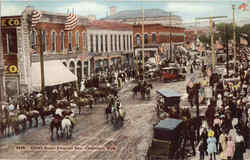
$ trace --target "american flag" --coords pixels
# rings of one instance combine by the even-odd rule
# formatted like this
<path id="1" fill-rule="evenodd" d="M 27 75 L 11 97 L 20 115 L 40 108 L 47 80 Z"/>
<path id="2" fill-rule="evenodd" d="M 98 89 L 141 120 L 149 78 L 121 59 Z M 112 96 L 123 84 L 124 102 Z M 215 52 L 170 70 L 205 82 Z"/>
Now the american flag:
<path id="1" fill-rule="evenodd" d="M 248 4 L 245 3 L 241 4 L 238 8 L 239 10 L 246 11 L 248 10 Z"/>
<path id="2" fill-rule="evenodd" d="M 65 30 L 68 31 L 72 30 L 76 27 L 78 23 L 78 19 L 76 15 L 74 13 L 70 13 L 70 15 L 69 13 L 66 19 L 65 26 Z"/>
<path id="3" fill-rule="evenodd" d="M 38 23 L 41 18 L 41 13 L 39 11 L 35 10 L 33 10 L 32 13 L 32 27 L 35 27 L 37 23 Z"/>

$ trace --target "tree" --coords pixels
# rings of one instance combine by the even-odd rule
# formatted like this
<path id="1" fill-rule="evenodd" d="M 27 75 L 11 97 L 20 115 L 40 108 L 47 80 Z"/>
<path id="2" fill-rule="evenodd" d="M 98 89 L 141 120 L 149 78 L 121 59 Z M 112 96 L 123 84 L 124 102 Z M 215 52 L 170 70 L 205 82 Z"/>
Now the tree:
<path id="1" fill-rule="evenodd" d="M 241 33 L 247 34 L 248 36 L 246 40 L 248 41 L 248 46 L 250 46 L 250 24 L 246 24 L 242 26 L 241 29 Z"/>

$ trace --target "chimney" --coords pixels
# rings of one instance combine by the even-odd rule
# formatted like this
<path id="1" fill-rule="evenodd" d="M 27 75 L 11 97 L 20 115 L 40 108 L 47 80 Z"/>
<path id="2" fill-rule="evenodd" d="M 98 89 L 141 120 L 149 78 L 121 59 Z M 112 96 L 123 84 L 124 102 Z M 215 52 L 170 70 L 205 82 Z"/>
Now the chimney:
<path id="1" fill-rule="evenodd" d="M 87 17 L 89 21 L 97 20 L 96 19 L 96 15 L 88 15 Z"/>
<path id="2" fill-rule="evenodd" d="M 110 16 L 114 15 L 116 12 L 116 8 L 117 7 L 113 6 L 111 7 L 110 8 Z"/>

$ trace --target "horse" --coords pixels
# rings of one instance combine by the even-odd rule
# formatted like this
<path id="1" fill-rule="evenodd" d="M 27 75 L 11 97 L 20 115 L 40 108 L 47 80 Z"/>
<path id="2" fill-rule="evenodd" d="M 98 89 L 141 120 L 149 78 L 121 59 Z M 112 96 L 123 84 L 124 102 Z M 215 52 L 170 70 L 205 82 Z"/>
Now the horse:
<path id="1" fill-rule="evenodd" d="M 71 120 L 66 117 L 62 120 L 61 124 L 62 130 L 62 136 L 66 136 L 67 139 L 72 137 L 72 129 L 73 129 Z"/>
<path id="2" fill-rule="evenodd" d="M 133 94 L 133 98 L 138 95 L 136 94 L 139 92 L 141 92 L 141 87 L 142 86 L 139 85 L 135 86 L 132 90 Z"/>
<path id="3" fill-rule="evenodd" d="M 29 122 L 29 128 L 33 127 L 32 126 L 33 117 L 35 119 L 36 123 L 35 127 L 38 127 L 38 118 L 40 114 L 37 110 L 30 110 L 32 111 L 27 111 L 26 110 L 25 115 L 27 115 L 27 119 Z"/>
<path id="4" fill-rule="evenodd" d="M 153 89 L 153 88 L 152 84 L 148 84 L 145 88 L 144 92 L 145 90 L 145 95 L 146 95 L 149 100 L 150 98 L 151 89 Z"/>
<path id="5" fill-rule="evenodd" d="M 56 115 L 55 115 L 51 121 L 50 123 L 50 127 L 51 139 L 53 142 L 53 132 L 55 127 L 56 129 L 57 138 L 59 138 L 59 129 L 60 131 L 62 127 L 61 126 L 61 120 L 60 116 Z"/>

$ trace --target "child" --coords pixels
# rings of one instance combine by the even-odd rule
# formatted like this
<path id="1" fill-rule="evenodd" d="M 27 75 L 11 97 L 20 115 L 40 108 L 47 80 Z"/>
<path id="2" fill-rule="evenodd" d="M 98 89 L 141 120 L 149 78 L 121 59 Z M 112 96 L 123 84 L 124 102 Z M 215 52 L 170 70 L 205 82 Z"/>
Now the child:
<path id="1" fill-rule="evenodd" d="M 216 151 L 217 153 L 216 138 L 214 136 L 214 131 L 210 130 L 208 133 L 207 145 L 208 143 L 207 151 L 210 156 L 210 160 L 212 160 L 213 158 L 211 157 L 215 157 L 214 158 L 214 160 L 216 160 Z"/>
<path id="2" fill-rule="evenodd" d="M 234 155 L 235 148 L 235 144 L 232 138 L 232 136 L 229 136 L 228 138 L 226 152 L 226 156 L 228 160 L 232 160 L 232 159 Z"/>

